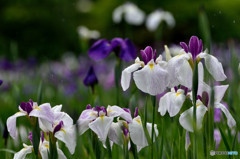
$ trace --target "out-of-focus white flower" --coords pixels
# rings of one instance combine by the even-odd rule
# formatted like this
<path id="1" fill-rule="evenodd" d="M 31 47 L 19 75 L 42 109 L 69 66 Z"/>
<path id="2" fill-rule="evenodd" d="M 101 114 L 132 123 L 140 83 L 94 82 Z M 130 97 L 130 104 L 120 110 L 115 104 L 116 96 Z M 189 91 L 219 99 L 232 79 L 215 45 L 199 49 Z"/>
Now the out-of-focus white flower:
<path id="1" fill-rule="evenodd" d="M 240 74 L 240 64 L 239 62 L 238 68 L 239 76 Z"/>
<path id="2" fill-rule="evenodd" d="M 87 27 L 83 26 L 79 26 L 77 29 L 79 36 L 84 39 L 97 39 L 101 36 L 100 35 L 99 31 L 95 30 L 89 30 Z"/>
<path id="3" fill-rule="evenodd" d="M 165 21 L 170 28 L 173 28 L 175 25 L 175 20 L 172 14 L 169 12 L 158 9 L 159 10 L 156 10 L 149 14 L 146 20 L 146 26 L 149 31 L 155 31 L 158 27 L 162 21 Z"/>
<path id="4" fill-rule="evenodd" d="M 145 13 L 134 4 L 129 2 L 128 2 L 116 8 L 113 12 L 112 18 L 115 23 L 120 23 L 122 19 L 123 17 L 127 23 L 131 25 L 141 25 L 144 21 L 145 17 Z"/>

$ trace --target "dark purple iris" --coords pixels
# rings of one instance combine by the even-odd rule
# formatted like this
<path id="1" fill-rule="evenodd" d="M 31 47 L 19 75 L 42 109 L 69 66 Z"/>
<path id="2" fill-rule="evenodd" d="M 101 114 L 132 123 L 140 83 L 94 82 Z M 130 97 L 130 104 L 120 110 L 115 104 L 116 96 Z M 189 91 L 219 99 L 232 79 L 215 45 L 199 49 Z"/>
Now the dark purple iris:
<path id="1" fill-rule="evenodd" d="M 186 87 L 182 85 L 179 87 L 183 90 L 184 90 L 185 97 L 187 94 L 189 89 Z"/>
<path id="2" fill-rule="evenodd" d="M 54 134 L 59 131 L 60 131 L 63 126 L 63 121 L 60 121 L 58 125 L 56 125 L 53 131 L 53 135 Z"/>
<path id="3" fill-rule="evenodd" d="M 152 47 L 148 46 L 143 50 L 140 50 L 140 53 L 145 64 L 146 64 L 153 59 L 155 62 L 157 54 L 156 49 L 153 51 Z"/>
<path id="4" fill-rule="evenodd" d="M 86 78 L 85 76 L 83 83 L 84 81 L 84 85 L 89 86 L 93 86 L 98 83 L 98 80 L 94 70 L 93 66 L 91 66 L 86 76 Z"/>
<path id="5" fill-rule="evenodd" d="M 1 79 L 0 82 L 0 87 L 2 85 L 3 81 Z"/>
<path id="6" fill-rule="evenodd" d="M 33 109 L 33 102 L 30 98 L 29 102 L 25 103 L 26 102 L 21 102 L 20 106 L 22 110 L 26 111 L 29 115 L 30 113 Z"/>
<path id="7" fill-rule="evenodd" d="M 44 134 L 42 130 L 41 132 L 41 140 L 43 143 L 44 139 Z"/>
<path id="8" fill-rule="evenodd" d="M 115 52 L 118 57 L 123 60 L 127 62 L 128 62 L 136 58 L 136 50 L 134 45 L 129 39 L 115 38 L 109 42 L 109 41 L 105 39 L 101 39 L 95 42 L 91 47 L 88 52 L 89 57 L 94 60 L 96 61 L 101 60 L 107 57 L 111 52 Z"/>
<path id="9" fill-rule="evenodd" d="M 90 104 L 89 103 L 86 107 L 86 109 L 92 109 Z"/>
<path id="10" fill-rule="evenodd" d="M 131 112 L 129 108 L 122 108 L 124 111 L 129 113 L 130 115 L 131 113 Z"/>
<path id="11" fill-rule="evenodd" d="M 188 47 L 187 44 L 184 42 L 180 42 L 181 47 L 183 48 L 186 53 L 190 52 L 192 55 L 193 60 L 195 60 L 197 56 L 201 51 L 202 53 L 203 47 L 201 38 L 199 41 L 199 38 L 196 36 L 192 36 L 190 39 Z"/>

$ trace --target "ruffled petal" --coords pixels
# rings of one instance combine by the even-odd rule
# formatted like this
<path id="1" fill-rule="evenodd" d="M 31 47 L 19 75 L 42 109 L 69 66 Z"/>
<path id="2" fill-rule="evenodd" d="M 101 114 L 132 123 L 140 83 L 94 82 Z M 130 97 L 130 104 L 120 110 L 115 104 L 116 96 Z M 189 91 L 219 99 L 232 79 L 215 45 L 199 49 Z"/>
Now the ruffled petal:
<path id="1" fill-rule="evenodd" d="M 102 116 L 104 117 L 99 117 L 94 121 L 89 124 L 89 128 L 97 134 L 101 142 L 102 141 L 104 145 L 110 128 L 113 121 L 113 117 Z"/>
<path id="2" fill-rule="evenodd" d="M 14 155 L 14 159 L 25 159 L 26 155 L 32 153 L 33 146 L 30 146 L 23 144 L 24 146 L 24 148 L 22 149 Z"/>
<path id="3" fill-rule="evenodd" d="M 227 78 L 225 74 L 224 73 L 223 67 L 221 63 L 219 62 L 217 58 L 209 54 L 205 53 L 200 53 L 198 56 L 205 59 L 205 64 L 208 71 L 213 77 L 216 81 L 223 81 Z"/>
<path id="4" fill-rule="evenodd" d="M 7 128 L 9 132 L 11 137 L 14 139 L 16 139 L 17 134 L 16 125 L 16 118 L 21 116 L 25 116 L 27 114 L 23 112 L 18 112 L 8 118 L 7 121 Z"/>
<path id="5" fill-rule="evenodd" d="M 137 87 L 142 91 L 151 95 L 155 95 L 160 94 L 166 89 L 168 81 L 168 75 L 167 71 L 154 63 L 152 59 L 144 68 L 140 70 L 133 73 L 133 77 Z"/>
<path id="6" fill-rule="evenodd" d="M 132 65 L 123 70 L 121 77 L 121 85 L 123 89 L 123 91 L 126 91 L 129 87 L 131 79 L 131 75 L 134 71 L 138 70 L 141 66 L 141 65 L 140 63 L 136 63 Z"/>
<path id="7" fill-rule="evenodd" d="M 66 127 L 64 126 L 61 130 L 56 132 L 55 135 L 56 138 L 65 143 L 66 146 L 69 150 L 72 155 L 75 151 L 76 143 L 76 132 L 75 125 L 73 125 Z"/>
<path id="8" fill-rule="evenodd" d="M 41 106 L 35 108 L 30 112 L 29 116 L 33 116 L 36 117 L 41 118 L 48 121 L 48 122 L 52 123 L 54 119 L 54 115 L 51 109 L 51 107 L 49 103 L 47 103 L 40 105 Z"/>
<path id="9" fill-rule="evenodd" d="M 188 131 L 193 132 L 193 107 L 190 108 L 181 114 L 179 120 L 181 126 Z M 203 105 L 199 105 L 196 110 L 197 124 L 197 128 L 198 130 L 201 129 L 202 125 L 202 122 L 205 114 L 207 110 L 207 107 Z"/>
<path id="10" fill-rule="evenodd" d="M 107 109 L 107 113 L 109 114 L 106 114 L 110 117 L 120 117 L 124 119 L 129 122 L 132 122 L 132 118 L 130 113 L 127 112 L 118 106 L 108 106 Z"/>
<path id="11" fill-rule="evenodd" d="M 223 104 L 219 103 L 215 103 L 214 107 L 216 108 L 220 108 L 225 115 L 227 119 L 227 123 L 228 125 L 231 129 L 236 126 L 236 122 L 228 110 Z"/>

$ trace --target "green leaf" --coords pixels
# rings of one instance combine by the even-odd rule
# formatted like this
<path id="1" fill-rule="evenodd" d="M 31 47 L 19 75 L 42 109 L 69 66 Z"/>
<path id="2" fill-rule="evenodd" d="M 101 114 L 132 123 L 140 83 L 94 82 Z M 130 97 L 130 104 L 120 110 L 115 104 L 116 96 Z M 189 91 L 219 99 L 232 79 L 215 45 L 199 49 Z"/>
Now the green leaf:
<path id="1" fill-rule="evenodd" d="M 225 146 L 228 152 L 229 150 L 230 152 L 230 147 L 228 143 L 228 141 L 225 135 L 220 126 L 217 128 L 219 128 L 223 141 Z"/>

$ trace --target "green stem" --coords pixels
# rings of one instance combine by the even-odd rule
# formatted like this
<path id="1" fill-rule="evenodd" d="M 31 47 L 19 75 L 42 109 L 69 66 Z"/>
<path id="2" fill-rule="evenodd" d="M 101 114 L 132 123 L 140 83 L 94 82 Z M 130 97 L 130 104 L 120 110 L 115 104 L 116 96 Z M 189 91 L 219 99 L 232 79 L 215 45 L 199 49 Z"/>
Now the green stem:
<path id="1" fill-rule="evenodd" d="M 120 102 L 119 98 L 120 100 L 119 86 L 121 75 L 121 61 L 118 57 L 117 59 L 117 63 L 115 67 L 115 79 L 116 93 L 116 103 L 117 105 L 121 104 L 118 102 Z"/>
<path id="2" fill-rule="evenodd" d="M 193 107 L 193 128 L 194 132 L 193 137 L 194 135 L 193 144 L 193 158 L 196 159 L 197 159 L 197 131 L 196 133 L 197 129 L 197 127 L 196 123 L 197 125 L 196 111 L 197 107 L 196 106 L 197 95 L 198 89 L 198 65 L 197 61 L 195 61 L 194 65 L 193 74 L 192 87 L 192 91 Z"/>
<path id="3" fill-rule="evenodd" d="M 57 145 L 56 146 L 57 139 L 55 138 L 53 133 L 51 131 L 49 134 L 50 145 L 49 143 L 50 148 L 49 146 L 50 152 L 50 156 L 49 157 L 50 159 L 54 159 L 58 158 Z"/>
<path id="4" fill-rule="evenodd" d="M 151 158 L 153 159 L 154 157 L 154 153 L 153 148 L 154 150 L 154 143 L 153 145 L 154 139 L 153 141 L 154 137 L 154 131 L 155 117 L 155 107 L 156 101 L 155 96 L 152 96 L 152 102 L 153 108 L 152 121 L 152 125 L 151 140 Z"/>

